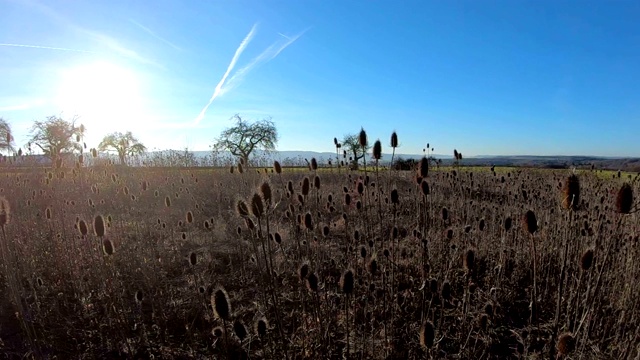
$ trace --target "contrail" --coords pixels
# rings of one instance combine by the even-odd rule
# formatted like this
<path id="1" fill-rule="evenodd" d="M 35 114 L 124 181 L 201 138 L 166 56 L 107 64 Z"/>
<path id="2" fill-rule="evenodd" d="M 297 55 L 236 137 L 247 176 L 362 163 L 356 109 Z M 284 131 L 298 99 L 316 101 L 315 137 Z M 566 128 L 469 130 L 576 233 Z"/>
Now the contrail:
<path id="1" fill-rule="evenodd" d="M 251 30 L 248 34 L 243 40 L 237 49 L 226 71 L 220 81 L 217 85 L 208 103 L 202 110 L 199 114 L 194 121 L 194 125 L 198 125 L 203 118 L 208 108 L 215 99 L 221 92 L 222 88 L 223 87 L 228 76 L 233 69 L 238 59 L 255 34 L 255 31 L 257 27 L 257 24 L 254 24 Z"/>
<path id="2" fill-rule="evenodd" d="M 275 58 L 285 49 L 292 44 L 305 33 L 310 29 L 306 29 L 293 37 L 289 37 L 279 34 L 289 40 L 277 46 L 278 42 L 271 45 L 255 58 L 248 64 L 236 72 L 234 74 L 228 81 L 226 86 L 222 89 L 222 93 L 230 90 L 234 84 L 238 82 L 253 68 L 261 63 L 269 61 Z"/>
<path id="3" fill-rule="evenodd" d="M 129 21 L 156 39 L 161 41 L 178 51 L 182 51 L 182 49 L 176 45 L 169 41 L 158 35 L 153 31 L 145 26 L 139 23 L 132 19 L 129 20 Z"/>
<path id="4" fill-rule="evenodd" d="M 56 47 L 44 46 L 36 45 L 22 44 L 0 43 L 0 46 L 11 47 L 33 48 L 38 49 L 54 50 L 59 51 L 77 52 L 82 53 L 86 53 L 95 54 L 95 52 L 86 50 L 75 49 Z"/>

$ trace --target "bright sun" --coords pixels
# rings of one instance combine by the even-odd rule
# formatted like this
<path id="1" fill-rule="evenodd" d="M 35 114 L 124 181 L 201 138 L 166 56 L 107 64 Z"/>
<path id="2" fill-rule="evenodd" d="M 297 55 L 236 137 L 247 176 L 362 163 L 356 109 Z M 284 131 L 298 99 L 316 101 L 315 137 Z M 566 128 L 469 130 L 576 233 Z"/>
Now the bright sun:
<path id="1" fill-rule="evenodd" d="M 134 71 L 105 62 L 98 62 L 87 65 L 71 68 L 63 72 L 60 86 L 57 92 L 57 102 L 63 112 L 67 116 L 79 115 L 79 121 L 87 127 L 89 137 L 97 139 L 109 132 L 135 130 L 131 127 L 141 120 L 144 112 L 139 80 Z"/>

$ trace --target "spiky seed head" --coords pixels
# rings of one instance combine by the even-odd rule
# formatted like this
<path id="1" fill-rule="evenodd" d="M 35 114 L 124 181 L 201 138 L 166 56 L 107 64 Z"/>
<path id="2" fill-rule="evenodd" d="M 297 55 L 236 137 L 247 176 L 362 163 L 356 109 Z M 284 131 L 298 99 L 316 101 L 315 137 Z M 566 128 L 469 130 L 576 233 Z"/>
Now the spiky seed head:
<path id="1" fill-rule="evenodd" d="M 534 234 L 538 229 L 537 219 L 535 214 L 532 210 L 528 210 L 523 217 L 523 223 L 525 230 L 531 234 Z"/>
<path id="2" fill-rule="evenodd" d="M 362 127 L 358 137 L 359 141 L 359 145 L 364 148 L 368 146 L 367 134 L 363 128 Z"/>
<path id="3" fill-rule="evenodd" d="M 302 280 L 303 280 L 308 276 L 309 272 L 309 264 L 305 262 L 300 267 L 298 271 L 298 275 L 301 281 Z"/>
<path id="4" fill-rule="evenodd" d="M 441 295 L 443 299 L 448 300 L 452 299 L 451 298 L 451 285 L 449 281 L 447 280 L 445 280 L 442 285 L 441 291 Z"/>
<path id="5" fill-rule="evenodd" d="M 366 258 L 367 254 L 367 250 L 365 246 L 361 246 L 360 249 L 360 255 L 362 259 Z"/>
<path id="6" fill-rule="evenodd" d="M 192 223 L 193 221 L 193 213 L 190 211 L 189 210 L 186 214 L 186 219 L 187 223 Z"/>
<path id="7" fill-rule="evenodd" d="M 562 190 L 562 204 L 563 208 L 567 209 L 576 210 L 579 204 L 580 198 L 580 187 L 579 178 L 575 174 L 571 174 L 565 181 Z"/>
<path id="8" fill-rule="evenodd" d="M 274 170 L 277 174 L 281 174 L 282 172 L 282 168 L 280 162 L 276 160 L 273 165 Z"/>
<path id="9" fill-rule="evenodd" d="M 418 165 L 418 173 L 417 175 L 422 178 L 426 178 L 428 176 L 429 166 L 429 160 L 425 157 L 423 157 L 420 161 Z"/>
<path id="10" fill-rule="evenodd" d="M 170 207 L 171 205 L 171 200 L 169 196 L 166 196 L 165 199 L 165 205 L 166 207 Z"/>
<path id="11" fill-rule="evenodd" d="M 320 177 L 316 175 L 314 178 L 314 186 L 316 189 L 320 189 L 321 181 L 320 182 Z"/>
<path id="12" fill-rule="evenodd" d="M 325 236 L 325 238 L 329 236 L 330 230 L 329 226 L 328 225 L 324 225 L 322 229 L 322 234 L 324 238 Z"/>
<path id="13" fill-rule="evenodd" d="M 459 158 L 459 154 L 457 150 L 458 149 L 454 149 L 453 155 L 454 153 L 454 159 L 458 160 Z"/>
<path id="14" fill-rule="evenodd" d="M 312 158 L 311 159 L 310 166 L 313 171 L 317 170 L 318 166 L 318 165 L 317 161 L 315 157 L 314 157 Z"/>
<path id="15" fill-rule="evenodd" d="M 423 179 L 420 185 L 422 194 L 426 197 L 427 196 L 430 194 L 430 190 L 428 182 L 424 179 Z"/>
<path id="16" fill-rule="evenodd" d="M 46 218 L 47 220 L 51 220 L 52 216 L 52 212 L 51 208 L 47 207 L 45 212 Z"/>
<path id="17" fill-rule="evenodd" d="M 306 229 L 311 230 L 313 230 L 313 224 L 312 217 L 311 213 L 307 212 L 305 215 L 304 220 L 304 224 Z"/>
<path id="18" fill-rule="evenodd" d="M 143 299 L 143 292 L 139 290 L 137 291 L 136 292 L 134 298 L 137 303 L 141 303 Z"/>
<path id="19" fill-rule="evenodd" d="M 218 337 L 218 338 L 223 336 L 224 332 L 223 328 L 219 326 L 216 327 L 212 329 L 212 333 L 214 337 Z"/>
<path id="20" fill-rule="evenodd" d="M 618 192 L 616 199 L 616 209 L 618 213 L 624 214 L 628 214 L 632 211 L 633 203 L 633 189 L 629 183 L 624 183 Z"/>
<path id="21" fill-rule="evenodd" d="M 253 215 L 259 218 L 260 217 L 264 214 L 264 204 L 261 196 L 256 193 L 254 193 L 254 194 L 251 201 L 251 210 Z"/>
<path id="22" fill-rule="evenodd" d="M 260 187 L 260 190 L 262 194 L 263 200 L 264 198 L 265 203 L 270 204 L 272 199 L 272 193 L 270 185 L 268 181 L 264 181 Z"/>
<path id="23" fill-rule="evenodd" d="M 359 195 L 362 195 L 364 192 L 364 182 L 360 180 L 357 184 L 357 191 Z"/>
<path id="24" fill-rule="evenodd" d="M 368 264 L 368 269 L 371 275 L 374 276 L 376 275 L 378 267 L 378 265 L 377 261 L 375 257 L 372 257 Z"/>
<path id="25" fill-rule="evenodd" d="M 88 228 L 86 222 L 83 220 L 79 220 L 78 225 L 78 229 L 80 233 L 82 236 L 86 236 L 88 232 Z"/>
<path id="26" fill-rule="evenodd" d="M 447 208 L 443 207 L 442 210 L 442 219 L 443 221 L 447 221 L 448 219 L 448 212 Z"/>
<path id="27" fill-rule="evenodd" d="M 426 348 L 431 348 L 434 346 L 435 338 L 435 330 L 433 324 L 429 321 L 425 321 L 422 325 L 420 331 L 420 345 Z"/>
<path id="28" fill-rule="evenodd" d="M 6 199 L 5 197 L 0 197 L 0 227 L 4 228 L 3 227 L 7 225 L 10 219 L 10 207 L 9 203 Z"/>
<path id="29" fill-rule="evenodd" d="M 346 193 L 344 197 L 344 201 L 346 206 L 350 206 L 351 202 L 351 198 L 350 194 Z"/>
<path id="30" fill-rule="evenodd" d="M 580 260 L 580 264 L 583 271 L 588 271 L 591 267 L 592 266 L 594 257 L 594 253 L 593 249 L 587 249 L 582 255 Z"/>
<path id="31" fill-rule="evenodd" d="M 303 179 L 301 192 L 303 196 L 307 196 L 309 194 L 310 186 L 310 181 L 308 177 L 306 177 Z"/>
<path id="32" fill-rule="evenodd" d="M 94 227 L 93 225 L 95 235 L 98 237 L 103 237 L 105 234 L 105 224 L 104 219 L 102 215 L 96 215 L 94 219 Z"/>
<path id="33" fill-rule="evenodd" d="M 468 249 L 465 254 L 464 257 L 463 263 L 464 267 L 467 272 L 472 272 L 475 267 L 475 253 L 472 249 Z"/>
<path id="34" fill-rule="evenodd" d="M 282 242 L 282 237 L 280 233 L 278 232 L 277 231 L 274 235 L 274 240 L 277 244 L 281 244 Z"/>
<path id="35" fill-rule="evenodd" d="M 104 254 L 110 256 L 111 254 L 112 256 L 115 251 L 114 245 L 113 244 L 111 240 L 107 238 L 106 237 L 103 241 L 103 250 Z"/>
<path id="36" fill-rule="evenodd" d="M 255 331 L 257 336 L 259 337 L 263 337 L 267 334 L 268 328 L 268 323 L 265 317 L 258 319 L 255 324 Z"/>
<path id="37" fill-rule="evenodd" d="M 96 158 L 98 155 L 97 150 L 94 148 L 92 148 L 91 151 L 93 157 Z"/>
<path id="38" fill-rule="evenodd" d="M 240 341 L 242 341 L 247 337 L 248 333 L 245 326 L 244 325 L 239 319 L 234 320 L 233 328 L 234 332 L 237 337 L 238 337 Z"/>
<path id="39" fill-rule="evenodd" d="M 215 316 L 221 319 L 226 321 L 230 320 L 231 314 L 231 307 L 227 293 L 222 287 L 218 287 L 212 295 L 211 301 Z"/>
<path id="40" fill-rule="evenodd" d="M 391 203 L 394 204 L 399 204 L 399 197 L 398 190 L 394 188 L 391 192 Z"/>
<path id="41" fill-rule="evenodd" d="M 512 227 L 512 218 L 510 217 L 506 217 L 504 221 L 504 230 L 508 232 Z"/>
<path id="42" fill-rule="evenodd" d="M 238 198 L 236 206 L 236 210 L 239 216 L 243 217 L 247 217 L 249 214 L 249 210 L 247 205 L 244 200 Z"/>
<path id="43" fill-rule="evenodd" d="M 398 146 L 398 137 L 396 131 L 393 131 L 391 137 L 390 144 L 392 148 L 397 148 Z"/>
<path id="44" fill-rule="evenodd" d="M 196 265 L 198 260 L 197 258 L 197 254 L 195 252 L 191 252 L 189 255 L 189 262 L 191 266 L 195 266 Z"/>
<path id="45" fill-rule="evenodd" d="M 313 292 L 317 292 L 318 290 L 318 283 L 319 281 L 317 276 L 315 273 L 311 273 L 307 276 L 306 281 L 306 285 L 309 291 Z"/>
<path id="46" fill-rule="evenodd" d="M 344 272 L 340 280 L 340 288 L 342 292 L 348 295 L 352 293 L 354 289 L 354 274 L 353 270 L 349 269 Z"/>
<path id="47" fill-rule="evenodd" d="M 565 356 L 569 355 L 570 353 L 574 351 L 576 345 L 574 336 L 570 333 L 565 332 L 559 336 L 556 347 L 560 355 Z"/>
<path id="48" fill-rule="evenodd" d="M 381 140 L 376 140 L 373 147 L 373 158 L 376 160 L 380 160 L 382 156 Z"/>

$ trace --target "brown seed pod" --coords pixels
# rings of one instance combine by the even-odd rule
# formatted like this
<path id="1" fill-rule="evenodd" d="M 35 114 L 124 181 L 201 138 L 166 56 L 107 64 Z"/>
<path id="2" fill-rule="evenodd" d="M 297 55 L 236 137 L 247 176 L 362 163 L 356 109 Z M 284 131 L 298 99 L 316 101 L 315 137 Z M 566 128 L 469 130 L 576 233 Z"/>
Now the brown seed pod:
<path id="1" fill-rule="evenodd" d="M 264 181 L 260 187 L 260 190 L 262 194 L 262 196 L 266 204 L 270 204 L 272 199 L 272 193 L 270 185 L 267 181 Z"/>
<path id="2" fill-rule="evenodd" d="M 114 245 L 113 244 L 110 239 L 106 238 L 103 241 L 103 250 L 104 254 L 110 256 L 111 254 L 112 256 L 115 251 Z"/>
<path id="3" fill-rule="evenodd" d="M 306 280 L 306 285 L 309 291 L 313 292 L 317 292 L 318 290 L 318 283 L 319 281 L 317 275 L 314 273 L 310 273 L 312 274 L 309 274 Z"/>
<path id="4" fill-rule="evenodd" d="M 443 282 L 441 290 L 441 294 L 442 298 L 446 300 L 450 300 L 451 298 L 451 285 L 449 281 L 447 280 Z"/>
<path id="5" fill-rule="evenodd" d="M 575 174 L 571 174 L 565 181 L 562 190 L 562 204 L 563 208 L 567 209 L 576 210 L 579 205 L 580 197 L 580 187 L 579 178 Z"/>
<path id="6" fill-rule="evenodd" d="M 632 211 L 633 203 L 633 190 L 630 184 L 624 183 L 618 192 L 616 199 L 616 209 L 618 213 L 624 214 L 628 214 Z"/>
<path id="7" fill-rule="evenodd" d="M 244 217 L 248 216 L 249 214 L 249 210 L 247 205 L 243 200 L 239 199 L 237 202 L 236 206 L 236 210 L 239 216 Z"/>
<path id="8" fill-rule="evenodd" d="M 582 255 L 580 261 L 580 265 L 582 270 L 584 271 L 588 271 L 591 267 L 593 263 L 594 256 L 594 252 L 593 249 L 587 249 Z"/>
<path id="9" fill-rule="evenodd" d="M 78 225 L 78 229 L 80 233 L 82 236 L 86 236 L 88 232 L 88 228 L 86 222 L 83 220 L 79 220 Z"/>
<path id="10" fill-rule="evenodd" d="M 228 296 L 225 290 L 221 286 L 212 294 L 211 303 L 214 310 L 214 313 L 217 317 L 226 321 L 229 321 L 231 316 L 231 308 Z"/>
<path id="11" fill-rule="evenodd" d="M 465 253 L 463 260 L 463 265 L 466 271 L 469 272 L 473 272 L 473 271 L 475 267 L 475 253 L 472 249 L 468 249 Z"/>
<path id="12" fill-rule="evenodd" d="M 373 158 L 376 160 L 380 160 L 382 156 L 382 151 L 381 144 L 380 140 L 378 140 L 374 143 L 373 150 Z"/>
<path id="13" fill-rule="evenodd" d="M 525 213 L 522 220 L 523 224 L 525 230 L 531 234 L 533 234 L 538 230 L 538 226 L 536 217 L 535 213 L 531 210 L 530 210 Z"/>
<path id="14" fill-rule="evenodd" d="M 399 204 L 399 196 L 398 191 L 397 189 L 393 189 L 391 192 L 391 203 L 394 204 Z"/>
<path id="15" fill-rule="evenodd" d="M 103 237 L 105 234 L 105 226 L 104 219 L 102 215 L 96 215 L 94 219 L 94 227 L 93 225 L 95 235 L 98 237 Z"/>
<path id="16" fill-rule="evenodd" d="M 242 341 L 247 337 L 248 333 L 244 324 L 238 319 L 237 318 L 234 322 L 233 327 L 234 332 L 240 341 Z"/>
<path id="17" fill-rule="evenodd" d="M 310 165 L 311 169 L 315 171 L 316 170 L 318 169 L 318 165 L 317 161 L 315 157 L 314 156 L 311 160 Z"/>
<path id="18" fill-rule="evenodd" d="M 256 321 L 255 326 L 255 331 L 257 336 L 260 337 L 264 337 L 266 334 L 268 330 L 268 323 L 266 319 L 267 318 L 260 318 Z"/>
<path id="19" fill-rule="evenodd" d="M 251 205 L 251 210 L 253 215 L 259 218 L 260 217 L 264 214 L 264 204 L 262 198 L 256 193 L 255 193 L 252 198 Z"/>
<path id="20" fill-rule="evenodd" d="M 393 148 L 397 148 L 398 146 L 398 137 L 396 132 L 394 131 L 391 136 L 390 145 Z"/>
<path id="21" fill-rule="evenodd" d="M 363 128 L 362 127 L 358 137 L 359 141 L 359 145 L 364 148 L 368 146 L 367 134 Z"/>
<path id="22" fill-rule="evenodd" d="M 196 265 L 198 260 L 197 259 L 197 254 L 195 252 L 191 252 L 189 255 L 189 262 L 191 266 L 195 266 Z"/>
<path id="23" fill-rule="evenodd" d="M 558 338 L 556 347 L 559 354 L 563 356 L 569 355 L 575 348 L 576 343 L 574 336 L 570 333 L 562 333 Z"/>
<path id="24" fill-rule="evenodd" d="M 189 222 L 189 224 L 193 222 L 193 213 L 190 211 L 189 210 L 186 214 L 186 220 L 188 224 Z"/>
<path id="25" fill-rule="evenodd" d="M 354 275 L 353 270 L 349 269 L 344 272 L 340 280 L 340 288 L 342 292 L 348 295 L 352 293 L 354 289 Z"/>
<path id="26" fill-rule="evenodd" d="M 427 158 L 423 157 L 420 161 L 418 165 L 418 171 L 417 176 L 424 179 L 428 176 L 429 166 L 429 162 Z"/>
<path id="27" fill-rule="evenodd" d="M 307 196 L 309 194 L 310 186 L 310 181 L 308 177 L 306 177 L 303 179 L 301 193 L 303 196 Z"/>
<path id="28" fill-rule="evenodd" d="M 435 338 L 435 330 L 433 324 L 429 321 L 425 321 L 422 325 L 420 331 L 420 342 L 421 346 L 427 348 L 431 348 L 434 346 Z"/>
<path id="29" fill-rule="evenodd" d="M 308 263 L 304 262 L 300 267 L 298 271 L 298 275 L 300 279 L 301 280 L 305 280 L 309 273 L 309 267 Z"/>
<path id="30" fill-rule="evenodd" d="M 273 167 L 275 172 L 278 174 L 281 174 L 282 172 L 282 168 L 280 162 L 276 161 L 274 161 Z"/>

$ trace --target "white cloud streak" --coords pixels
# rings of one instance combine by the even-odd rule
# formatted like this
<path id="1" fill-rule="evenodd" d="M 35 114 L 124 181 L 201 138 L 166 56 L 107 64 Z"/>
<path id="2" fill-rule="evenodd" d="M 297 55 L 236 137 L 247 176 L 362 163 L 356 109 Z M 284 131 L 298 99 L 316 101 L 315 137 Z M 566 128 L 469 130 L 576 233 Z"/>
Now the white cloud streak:
<path id="1" fill-rule="evenodd" d="M 174 49 L 178 51 L 182 51 L 182 49 L 168 40 L 158 35 L 153 31 L 147 27 L 139 23 L 132 19 L 128 20 L 151 36 L 160 41 L 163 42 L 168 45 Z"/>
<path id="2" fill-rule="evenodd" d="M 248 64 L 237 71 L 227 80 L 226 80 L 236 63 L 240 55 L 253 36 L 256 26 L 255 24 L 251 31 L 243 41 L 234 56 L 223 77 L 216 87 L 214 93 L 209 102 L 200 113 L 194 122 L 196 125 L 200 123 L 209 107 L 216 97 L 230 91 L 233 87 L 238 85 L 241 81 L 252 69 L 261 64 L 275 59 L 282 51 L 292 44 L 308 31 L 308 28 L 293 37 L 288 37 L 279 33 L 284 38 L 288 40 L 284 42 L 276 42 L 270 46 L 257 56 Z"/>
<path id="3" fill-rule="evenodd" d="M 198 125 L 205 115 L 207 110 L 211 104 L 220 94 L 227 78 L 235 66 L 236 63 L 240 56 L 254 36 L 258 24 L 254 24 L 250 31 L 240 44 L 236 50 L 232 59 L 228 66 L 226 71 L 221 79 L 217 85 L 208 103 L 202 110 L 199 114 L 194 121 L 194 125 Z"/>
<path id="4" fill-rule="evenodd" d="M 60 51 L 87 53 L 93 54 L 96 52 L 86 50 L 76 49 L 57 47 L 43 46 L 39 45 L 21 44 L 4 43 L 0 43 L 0 46 L 9 47 L 31 48 L 38 49 L 42 49 Z"/>

